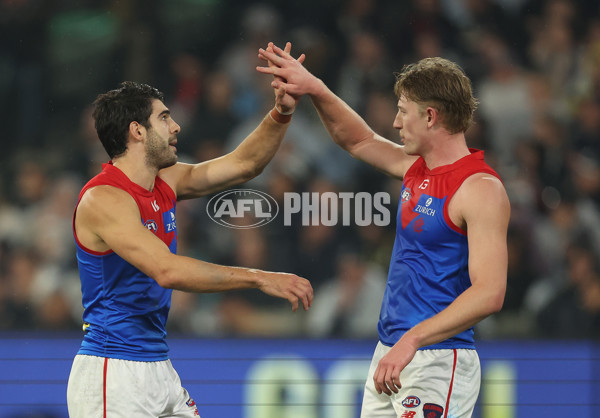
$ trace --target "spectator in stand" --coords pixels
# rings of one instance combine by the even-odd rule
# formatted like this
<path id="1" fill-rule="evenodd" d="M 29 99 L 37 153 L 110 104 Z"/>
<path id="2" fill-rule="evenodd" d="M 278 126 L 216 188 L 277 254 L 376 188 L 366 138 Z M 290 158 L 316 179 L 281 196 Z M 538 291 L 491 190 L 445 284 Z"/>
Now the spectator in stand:
<path id="1" fill-rule="evenodd" d="M 343 249 L 335 260 L 336 268 L 335 275 L 327 280 L 317 289 L 312 308 L 308 317 L 306 330 L 307 334 L 313 337 L 330 338 L 372 338 L 377 336 L 375 323 L 379 313 L 386 283 L 386 275 L 383 269 L 365 259 L 361 252 L 355 249 Z"/>

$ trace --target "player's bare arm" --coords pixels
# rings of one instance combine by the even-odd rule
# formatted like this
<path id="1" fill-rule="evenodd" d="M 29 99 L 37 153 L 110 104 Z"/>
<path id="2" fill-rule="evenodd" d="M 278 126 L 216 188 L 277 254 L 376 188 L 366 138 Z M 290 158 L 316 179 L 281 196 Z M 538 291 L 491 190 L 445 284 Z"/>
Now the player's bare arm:
<path id="1" fill-rule="evenodd" d="M 290 95 L 298 97 L 304 95 L 309 95 L 324 125 L 335 142 L 347 151 L 354 157 L 363 161 L 392 177 L 401 178 L 417 158 L 408 155 L 404 152 L 402 146 L 375 133 L 358 114 L 341 99 L 332 92 L 323 82 L 308 71 L 299 60 L 294 59 L 288 52 L 270 43 L 268 49 L 259 49 L 259 57 L 273 65 L 265 67 L 257 67 L 258 71 L 267 74 L 271 74 L 277 77 L 271 85 L 276 88 L 283 87 Z"/>
<path id="2" fill-rule="evenodd" d="M 510 210 L 509 201 L 502 183 L 496 177 L 486 174 L 476 174 L 467 179 L 459 189 L 451 201 L 449 210 L 451 218 L 459 226 L 466 227 L 469 249 L 469 271 L 472 285 L 440 313 L 420 323 L 407 332 L 381 361 L 374 376 L 375 386 L 378 392 L 390 395 L 401 387 L 400 372 L 411 360 L 418 348 L 443 341 L 473 326 L 488 316 L 500 310 L 503 303 L 506 287 L 508 258 L 506 241 Z"/>
<path id="3" fill-rule="evenodd" d="M 275 105 L 273 110 L 267 114 L 257 128 L 233 151 L 219 158 L 197 164 L 187 164 L 179 163 L 160 172 L 160 176 L 175 190 L 178 200 L 194 198 L 225 189 L 231 186 L 246 182 L 259 175 L 271 160 L 278 149 L 283 139 L 289 125 L 290 115 L 294 112 L 298 99 L 286 93 L 285 87 L 275 87 Z M 291 43 L 287 42 L 285 49 L 287 54 L 291 51 Z M 304 61 L 304 56 L 300 56 L 300 62 Z"/>
<path id="4" fill-rule="evenodd" d="M 127 192 L 110 186 L 98 186 L 87 191 L 78 206 L 75 221 L 75 229 L 80 242 L 91 250 L 100 252 L 112 250 L 128 262 L 158 282 L 162 287 L 197 293 L 217 292 L 237 289 L 256 288 L 269 295 L 286 299 L 290 302 L 295 312 L 301 302 L 305 310 L 311 306 L 313 294 L 312 287 L 307 280 L 292 274 L 267 272 L 258 270 L 218 265 L 171 253 L 168 247 L 157 237 L 140 223 L 140 213 L 135 201 Z"/>
<path id="5" fill-rule="evenodd" d="M 456 213 L 455 224 L 466 226 L 469 250 L 469 272 L 472 285 L 442 312 L 408 332 L 408 338 L 414 338 L 419 347 L 430 345 L 444 340 L 474 325 L 486 317 L 500 310 L 503 303 L 506 287 L 508 258 L 506 241 L 510 210 L 509 201 L 501 181 L 492 175 L 484 174 L 476 174 L 467 179 L 459 189 L 450 203 L 449 212 L 451 217 Z M 425 323 L 432 322 L 434 326 Z"/>
<path id="6" fill-rule="evenodd" d="M 194 198 L 207 195 L 250 180 L 260 174 L 279 148 L 289 125 L 276 122 L 268 114 L 253 132 L 249 134 L 243 142 L 233 151 L 215 159 L 195 164 L 178 163 L 171 167 L 161 170 L 159 174 L 174 190 L 179 200 Z"/>

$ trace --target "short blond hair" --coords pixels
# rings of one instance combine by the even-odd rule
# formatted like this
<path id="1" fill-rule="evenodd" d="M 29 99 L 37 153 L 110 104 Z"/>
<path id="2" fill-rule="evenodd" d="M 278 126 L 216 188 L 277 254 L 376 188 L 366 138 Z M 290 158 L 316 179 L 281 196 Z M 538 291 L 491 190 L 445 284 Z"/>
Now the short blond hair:
<path id="1" fill-rule="evenodd" d="M 471 82 L 460 66 L 453 62 L 439 57 L 423 59 L 415 63 L 404 66 L 401 72 L 396 74 L 396 79 L 394 90 L 399 99 L 402 95 L 421 106 L 435 108 L 440 114 L 442 123 L 447 130 L 453 134 L 466 131 L 472 125 L 474 113 L 479 102 L 473 95 Z"/>

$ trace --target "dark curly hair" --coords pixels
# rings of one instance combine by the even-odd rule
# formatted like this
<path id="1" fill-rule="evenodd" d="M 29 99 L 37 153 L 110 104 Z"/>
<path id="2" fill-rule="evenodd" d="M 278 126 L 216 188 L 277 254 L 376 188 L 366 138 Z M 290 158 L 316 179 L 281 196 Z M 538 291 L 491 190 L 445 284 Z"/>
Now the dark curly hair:
<path id="1" fill-rule="evenodd" d="M 146 128 L 150 128 L 149 118 L 152 112 L 152 102 L 155 98 L 164 102 L 164 94 L 155 88 L 148 85 L 130 81 L 126 81 L 121 83 L 119 88 L 99 95 L 94 102 L 93 117 L 95 121 L 95 127 L 99 138 L 110 158 L 119 156 L 127 151 L 127 142 L 129 126 L 132 121 L 136 121 Z"/>

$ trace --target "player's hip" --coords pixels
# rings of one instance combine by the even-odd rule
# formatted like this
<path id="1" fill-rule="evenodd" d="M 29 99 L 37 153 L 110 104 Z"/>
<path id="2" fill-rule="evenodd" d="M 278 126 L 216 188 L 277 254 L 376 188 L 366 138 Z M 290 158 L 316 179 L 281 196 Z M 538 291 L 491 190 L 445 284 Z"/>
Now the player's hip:
<path id="1" fill-rule="evenodd" d="M 157 416 L 190 417 L 199 416 L 194 402 L 182 386 L 178 375 L 169 360 L 155 361 L 136 361 L 85 355 L 77 355 L 74 360 L 69 379 L 67 391 L 67 399 L 69 414 L 72 418 L 103 418 L 107 416 L 116 417 Z"/>
<path id="2" fill-rule="evenodd" d="M 441 417 L 470 417 L 479 393 L 481 376 L 480 363 L 477 352 L 472 349 L 445 349 L 419 350 L 411 361 L 400 374 L 400 381 L 402 386 L 398 393 L 390 396 L 384 394 L 378 395 L 374 388 L 373 376 L 379 361 L 392 349 L 380 342 L 375 351 L 365 387 L 365 393 L 363 401 L 362 417 L 379 416 L 385 417 L 387 412 L 392 417 L 402 416 L 419 418 L 428 416 Z"/>

